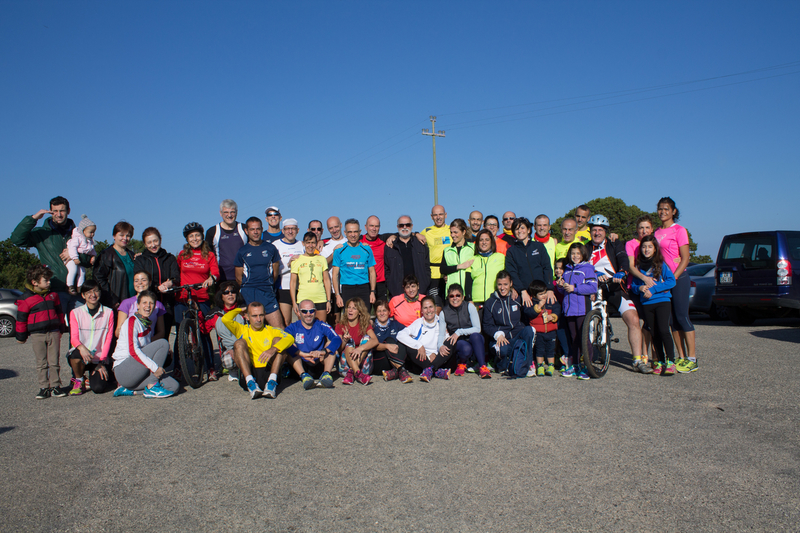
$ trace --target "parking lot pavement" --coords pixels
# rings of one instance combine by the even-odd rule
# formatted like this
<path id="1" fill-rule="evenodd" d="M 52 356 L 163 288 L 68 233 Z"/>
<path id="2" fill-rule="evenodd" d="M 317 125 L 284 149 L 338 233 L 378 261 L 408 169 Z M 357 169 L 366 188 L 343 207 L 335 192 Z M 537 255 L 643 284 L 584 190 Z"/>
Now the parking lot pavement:
<path id="1" fill-rule="evenodd" d="M 169 399 L 113 398 L 111 394 L 34 400 L 37 385 L 30 347 L 0 338 L 0 461 L 5 477 L 0 487 L 0 531 L 510 531 L 740 531 L 753 530 L 796 531 L 800 513 L 799 383 L 795 370 L 800 350 L 798 321 L 773 321 L 742 328 L 709 321 L 698 323 L 699 372 L 671 377 L 644 376 L 629 371 L 626 340 L 615 345 L 614 364 L 605 378 L 585 382 L 562 378 L 480 380 L 474 375 L 429 383 L 378 383 L 304 391 L 296 380 L 284 383 L 276 400 L 253 400 L 234 383 L 223 380 Z M 616 331 L 625 333 L 623 323 L 615 318 Z"/>

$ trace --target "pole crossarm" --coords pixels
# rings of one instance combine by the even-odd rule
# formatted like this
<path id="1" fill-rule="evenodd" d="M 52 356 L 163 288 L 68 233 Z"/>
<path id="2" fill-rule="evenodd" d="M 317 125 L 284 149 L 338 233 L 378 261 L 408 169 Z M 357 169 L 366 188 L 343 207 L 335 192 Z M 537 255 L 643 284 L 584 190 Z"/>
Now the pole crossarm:
<path id="1" fill-rule="evenodd" d="M 435 141 L 436 137 L 445 137 L 445 131 L 441 130 L 437 132 L 435 129 L 436 116 L 430 116 L 432 127 L 430 130 L 426 129 L 422 129 L 422 135 L 432 136 L 433 154 L 433 164 L 434 186 L 434 205 L 438 205 L 438 191 L 437 178 L 436 155 L 436 146 Z"/>

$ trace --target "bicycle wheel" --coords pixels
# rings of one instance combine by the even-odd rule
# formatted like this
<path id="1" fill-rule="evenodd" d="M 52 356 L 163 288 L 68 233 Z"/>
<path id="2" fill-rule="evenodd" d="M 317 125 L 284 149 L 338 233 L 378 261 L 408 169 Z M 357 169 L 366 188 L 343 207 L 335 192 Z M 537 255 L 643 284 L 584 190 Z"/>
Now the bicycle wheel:
<path id="1" fill-rule="evenodd" d="M 193 388 L 197 388 L 201 386 L 204 380 L 204 360 L 200 336 L 195 318 L 187 318 L 181 322 L 178 332 L 178 349 L 182 370 L 183 376 L 189 386 Z"/>
<path id="2" fill-rule="evenodd" d="M 604 327 L 601 309 L 593 309 L 586 315 L 583 326 L 582 333 L 582 356 L 584 364 L 589 375 L 594 378 L 602 378 L 608 370 L 610 358 L 610 334 L 607 330 L 603 336 L 601 329 Z M 602 341 L 605 336 L 605 342 Z"/>

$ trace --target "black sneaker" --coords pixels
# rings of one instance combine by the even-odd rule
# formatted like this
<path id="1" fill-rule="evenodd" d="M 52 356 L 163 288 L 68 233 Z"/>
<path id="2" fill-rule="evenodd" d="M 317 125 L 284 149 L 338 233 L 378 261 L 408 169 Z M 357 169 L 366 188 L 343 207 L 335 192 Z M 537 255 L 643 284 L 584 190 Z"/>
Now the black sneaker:
<path id="1" fill-rule="evenodd" d="M 51 392 L 49 388 L 41 388 L 38 393 L 35 397 L 35 399 L 46 399 L 50 397 L 51 396 Z"/>
<path id="2" fill-rule="evenodd" d="M 51 395 L 54 397 L 63 397 L 67 396 L 68 393 L 60 387 L 52 387 L 51 390 Z"/>

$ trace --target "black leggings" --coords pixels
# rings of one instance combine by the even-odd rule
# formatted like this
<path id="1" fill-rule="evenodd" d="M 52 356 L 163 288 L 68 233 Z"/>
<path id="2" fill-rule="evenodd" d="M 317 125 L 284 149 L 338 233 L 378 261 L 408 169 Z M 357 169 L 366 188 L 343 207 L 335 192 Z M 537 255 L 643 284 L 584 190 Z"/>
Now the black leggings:
<path id="1" fill-rule="evenodd" d="M 567 316 L 566 319 L 568 333 L 570 345 L 569 356 L 571 360 L 571 364 L 580 364 L 582 338 L 582 330 L 585 318 L 585 314 L 580 316 Z"/>
<path id="2" fill-rule="evenodd" d="M 417 373 L 428 367 L 432 367 L 434 372 L 441 367 L 445 366 L 454 354 L 454 350 L 450 350 L 449 354 L 445 356 L 439 353 L 431 361 L 427 357 L 420 361 L 417 357 L 417 350 L 411 348 L 391 338 L 387 343 L 397 343 L 399 349 L 397 354 L 389 354 L 390 360 L 400 366 L 404 366 L 408 370 Z"/>
<path id="3" fill-rule="evenodd" d="M 670 319 L 672 312 L 671 301 L 665 301 L 652 304 L 643 305 L 644 319 L 650 330 L 652 335 L 652 342 L 658 361 L 664 363 L 668 363 L 674 360 L 674 346 L 670 330 Z"/>

